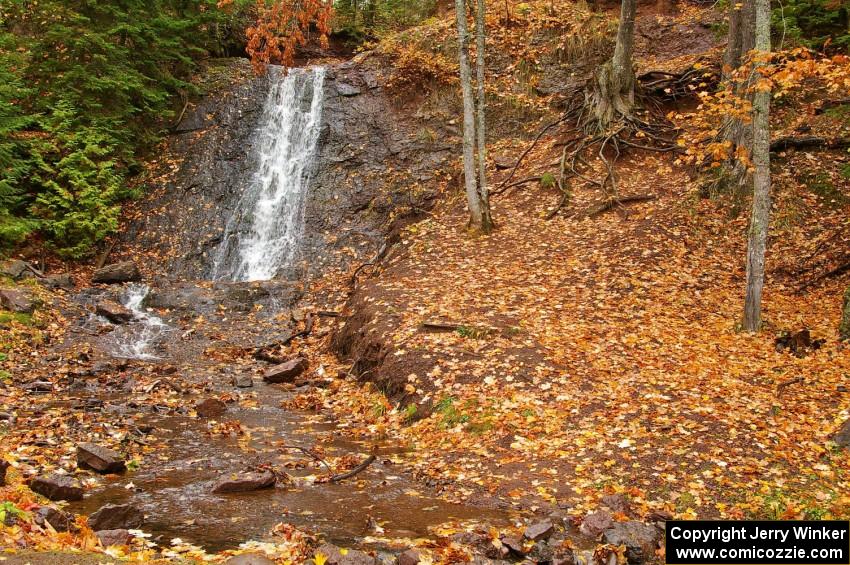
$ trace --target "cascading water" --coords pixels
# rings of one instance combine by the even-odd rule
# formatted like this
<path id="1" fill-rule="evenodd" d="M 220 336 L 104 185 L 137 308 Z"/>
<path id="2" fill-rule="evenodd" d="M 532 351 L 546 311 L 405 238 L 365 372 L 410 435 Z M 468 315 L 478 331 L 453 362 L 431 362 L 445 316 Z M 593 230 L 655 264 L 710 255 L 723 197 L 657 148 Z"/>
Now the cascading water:
<path id="1" fill-rule="evenodd" d="M 211 271 L 211 278 L 215 280 L 253 281 L 272 279 L 281 268 L 291 265 L 296 256 L 302 231 L 305 194 L 309 181 L 320 131 L 325 70 L 322 66 L 309 69 L 292 69 L 287 72 L 275 68 L 270 69 L 272 86 L 265 104 L 258 140 L 257 169 L 227 223 L 223 239 L 217 250 Z"/>
<path id="2" fill-rule="evenodd" d="M 128 324 L 115 330 L 116 339 L 115 356 L 123 358 L 149 360 L 160 358 L 152 352 L 162 336 L 171 328 L 158 317 L 146 311 L 143 306 L 143 302 L 151 289 L 146 285 L 133 284 L 127 287 L 126 291 L 121 300 L 122 304 L 133 313 L 133 320 Z"/>

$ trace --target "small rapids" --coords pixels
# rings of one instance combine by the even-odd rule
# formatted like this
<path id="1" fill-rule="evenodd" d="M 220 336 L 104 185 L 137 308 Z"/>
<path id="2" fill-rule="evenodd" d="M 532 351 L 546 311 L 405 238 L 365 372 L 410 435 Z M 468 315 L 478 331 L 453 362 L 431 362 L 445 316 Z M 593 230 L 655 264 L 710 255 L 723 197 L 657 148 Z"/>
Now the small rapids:
<path id="1" fill-rule="evenodd" d="M 150 360 L 160 359 L 160 355 L 153 353 L 165 334 L 173 329 L 160 318 L 150 313 L 144 308 L 143 303 L 151 289 L 146 285 L 134 284 L 128 286 L 120 302 L 133 313 L 133 319 L 129 324 L 117 328 L 114 333 L 115 345 L 113 352 L 114 357 L 129 359 Z"/>

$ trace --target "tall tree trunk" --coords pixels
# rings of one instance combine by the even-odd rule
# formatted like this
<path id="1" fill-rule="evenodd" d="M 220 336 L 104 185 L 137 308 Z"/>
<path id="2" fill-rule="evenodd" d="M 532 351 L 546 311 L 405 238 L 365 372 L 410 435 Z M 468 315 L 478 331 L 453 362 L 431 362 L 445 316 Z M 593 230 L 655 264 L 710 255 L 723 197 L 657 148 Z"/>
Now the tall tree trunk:
<path id="1" fill-rule="evenodd" d="M 723 79 L 730 80 L 736 69 L 749 60 L 748 55 L 755 45 L 755 0 L 742 0 L 738 4 L 733 0 L 730 15 L 729 37 L 724 57 Z M 724 128 L 724 138 L 732 143 L 734 147 L 743 147 L 748 155 L 752 156 L 753 146 L 753 123 L 734 118 L 729 118 Z M 749 187 L 751 176 L 747 166 L 740 159 L 730 159 L 724 166 L 726 174 L 724 181 L 726 186 L 737 193 L 741 193 Z M 748 79 L 739 76 L 732 86 L 734 94 L 738 97 L 751 97 L 753 72 Z"/>
<path id="2" fill-rule="evenodd" d="M 759 85 L 760 68 L 764 66 L 770 49 L 770 0 L 755 0 L 755 52 L 753 62 L 753 85 L 755 89 L 753 105 L 753 161 L 755 170 L 753 176 L 753 200 L 748 242 L 746 275 L 747 279 L 743 324 L 744 329 L 752 332 L 759 330 L 761 323 L 761 305 L 765 265 L 765 257 L 770 211 L 770 143 L 769 110 L 771 94 L 769 88 Z"/>
<path id="3" fill-rule="evenodd" d="M 478 164 L 478 191 L 482 215 L 480 228 L 483 233 L 489 233 L 492 228 L 492 221 L 489 203 L 489 197 L 486 176 L 486 119 L 485 115 L 486 107 L 485 78 L 485 45 L 486 41 L 485 18 L 485 0 L 477 0 L 476 21 L 476 46 L 477 50 L 476 63 L 477 95 L 477 126 Z"/>
<path id="4" fill-rule="evenodd" d="M 731 78 L 733 71 L 739 67 L 741 63 L 742 51 L 742 38 L 741 34 L 742 18 L 742 7 L 739 2 L 734 1 L 730 1 L 728 37 L 726 48 L 724 54 L 722 76 L 723 80 L 727 80 Z"/>
<path id="5" fill-rule="evenodd" d="M 464 0 L 455 0 L 458 30 L 460 79 L 462 91 L 463 105 L 463 151 L 464 179 L 471 224 L 475 229 L 482 229 L 484 224 L 483 213 L 477 186 L 475 159 L 475 106 L 472 83 L 468 44 L 469 38 Z"/>
<path id="6" fill-rule="evenodd" d="M 594 73 L 592 89 L 589 102 L 593 110 L 594 126 L 601 130 L 606 130 L 617 117 L 629 117 L 634 106 L 634 97 L 635 77 L 632 63 L 634 46 L 634 33 L 636 10 L 636 0 L 621 0 L 621 11 L 614 56 Z"/>

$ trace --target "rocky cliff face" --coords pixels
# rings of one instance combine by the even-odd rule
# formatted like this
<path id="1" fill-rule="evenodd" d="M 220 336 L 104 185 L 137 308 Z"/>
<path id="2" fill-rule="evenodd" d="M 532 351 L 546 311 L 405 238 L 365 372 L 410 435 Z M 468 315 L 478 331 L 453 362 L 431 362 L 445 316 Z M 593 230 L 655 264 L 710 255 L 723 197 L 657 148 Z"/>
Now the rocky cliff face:
<path id="1" fill-rule="evenodd" d="M 302 257 L 293 274 L 315 276 L 330 269 L 343 269 L 371 258 L 381 246 L 393 220 L 427 207 L 434 191 L 434 170 L 444 166 L 458 144 L 457 130 L 448 124 L 426 123 L 414 117 L 415 110 L 393 98 L 385 89 L 381 60 L 365 53 L 352 60 L 328 67 L 324 89 L 323 122 L 315 168 L 307 197 Z M 207 276 L 211 260 L 227 220 L 251 176 L 254 165 L 253 148 L 269 79 L 252 75 L 247 61 L 236 59 L 217 64 L 217 72 L 231 78 L 226 86 L 219 86 L 187 110 L 154 166 L 148 189 L 150 196 L 138 205 L 143 209 L 124 229 L 123 241 L 159 258 L 147 266 L 152 273 L 174 279 L 200 279 Z"/>

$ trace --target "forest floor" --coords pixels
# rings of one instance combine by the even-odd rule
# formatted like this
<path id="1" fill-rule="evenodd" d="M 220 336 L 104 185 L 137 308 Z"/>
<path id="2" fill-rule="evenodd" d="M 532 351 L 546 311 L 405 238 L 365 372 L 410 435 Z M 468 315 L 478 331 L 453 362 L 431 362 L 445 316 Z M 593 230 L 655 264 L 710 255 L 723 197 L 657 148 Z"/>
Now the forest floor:
<path id="1" fill-rule="evenodd" d="M 285 406 L 334 417 L 334 432 L 365 446 L 396 446 L 380 456 L 390 471 L 366 470 L 358 489 L 380 488 L 391 474 L 408 474 L 449 501 L 543 516 L 559 511 L 579 522 L 609 494 L 622 494 L 630 504 L 616 519 L 669 513 L 678 518 L 850 518 L 850 456 L 830 439 L 850 414 L 850 355 L 837 330 L 847 274 L 815 280 L 830 269 L 822 253 L 842 246 L 850 204 L 850 165 L 846 152 L 789 150 L 776 156 L 774 167 L 774 225 L 769 250 L 762 333 L 739 332 L 743 285 L 747 201 L 732 194 L 703 194 L 698 179 L 671 154 L 635 151 L 617 162 L 619 194 L 653 198 L 588 216 L 607 195 L 577 183 L 567 204 L 550 220 L 545 219 L 562 195 L 534 180 L 493 197 L 494 233 L 486 237 L 470 234 L 457 169 L 442 172 L 439 202 L 423 221 L 407 226 L 381 265 L 361 271 L 352 289 L 352 272 L 330 275 L 311 291 L 318 297 L 305 310 L 339 310 L 341 318 L 320 318 L 311 336 L 281 352 L 308 355 L 314 385 L 300 390 Z M 8 383 L 45 379 L 56 389 L 70 374 L 93 368 L 86 349 L 52 359 L 48 354 L 68 333 L 68 294 L 31 288 L 46 304 L 31 317 L 3 318 L 0 411 L 20 419 L 2 437 L 15 447 L 9 486 L 1 488 L 2 500 L 29 511 L 42 501 L 22 484 L 22 471 L 69 466 L 76 441 L 95 430 L 103 441 L 126 447 L 141 464 L 162 455 L 163 442 L 136 443 L 126 422 L 73 403 L 54 405 Z M 254 399 L 210 389 L 202 379 L 211 371 L 259 373 L 262 365 L 240 350 L 207 348 L 203 368 L 187 360 L 180 369 L 182 393 L 171 388 L 158 365 L 111 366 L 95 376 L 105 389 L 133 376 L 132 398 L 141 406 L 176 410 L 199 395 L 214 394 L 246 410 Z M 677 70 L 718 55 L 707 10 L 687 9 L 677 15 L 649 15 L 642 24 L 640 70 Z M 814 95 L 782 102 L 774 115 L 775 138 L 807 125 L 816 134 L 850 130 L 847 112 L 820 113 Z M 522 153 L 536 130 L 557 114 L 542 97 L 522 130 L 497 122 L 490 178 L 495 187 L 511 172 L 494 164 Z M 104 551 L 81 521 L 81 534 L 58 534 L 29 522 L 2 531 L 8 546 Z M 566 127 L 545 134 L 514 176 L 517 180 L 554 171 L 563 140 L 574 133 Z M 528 55 L 522 27 L 494 32 L 495 51 L 510 58 L 493 80 L 511 82 L 514 62 Z M 823 344 L 794 353 L 776 346 L 778 336 L 804 329 Z M 222 328 L 212 317 L 182 328 L 215 343 Z M 306 558 L 307 537 L 286 529 L 287 558 Z M 278 323 L 257 316 L 230 323 L 241 334 Z M 240 431 L 211 425 L 209 432 L 244 445 L 248 441 Z M 188 546 L 169 555 L 210 559 L 201 549 Z M 448 20 L 423 29 L 424 36 L 444 34 Z M 136 546 L 140 560 L 164 556 L 148 547 Z M 332 460 L 350 469 L 358 460 L 341 456 Z M 525 103 L 522 95 L 493 106 Z"/>

